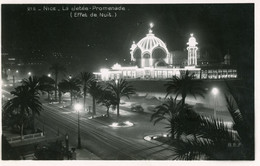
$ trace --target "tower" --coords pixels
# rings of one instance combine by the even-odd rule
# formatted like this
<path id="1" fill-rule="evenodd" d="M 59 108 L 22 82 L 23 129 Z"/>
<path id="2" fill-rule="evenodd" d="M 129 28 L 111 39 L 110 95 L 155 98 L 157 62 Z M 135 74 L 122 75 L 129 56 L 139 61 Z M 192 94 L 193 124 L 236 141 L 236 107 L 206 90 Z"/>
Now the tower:
<path id="1" fill-rule="evenodd" d="M 193 37 L 193 34 L 190 34 L 189 42 L 187 43 L 188 47 L 187 46 L 188 54 L 188 65 L 191 66 L 196 66 L 197 64 L 197 53 L 198 47 L 195 45 L 199 44 L 197 43 L 195 37 Z"/>
<path id="2" fill-rule="evenodd" d="M 224 64 L 226 65 L 230 65 L 230 63 L 231 55 L 229 53 L 225 55 L 224 58 Z"/>

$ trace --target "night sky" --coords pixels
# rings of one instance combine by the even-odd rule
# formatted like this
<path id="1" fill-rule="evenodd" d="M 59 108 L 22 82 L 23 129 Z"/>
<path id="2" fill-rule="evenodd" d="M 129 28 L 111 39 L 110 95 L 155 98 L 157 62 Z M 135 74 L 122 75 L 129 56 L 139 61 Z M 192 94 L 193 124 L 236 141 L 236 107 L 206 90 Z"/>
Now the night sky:
<path id="1" fill-rule="evenodd" d="M 8 52 L 10 55 L 23 58 L 29 55 L 32 51 L 37 50 L 47 54 L 54 51 L 61 52 L 65 55 L 71 55 L 80 59 L 79 66 L 84 66 L 84 69 L 94 71 L 103 66 L 106 58 L 112 63 L 121 61 L 124 59 L 130 60 L 130 55 L 129 50 L 133 40 L 137 42 L 147 34 L 150 22 L 154 23 L 153 31 L 155 35 L 164 41 L 167 45 L 169 51 L 185 49 L 190 33 L 193 33 L 199 43 L 199 47 L 216 50 L 222 57 L 229 51 L 237 65 L 253 69 L 254 55 L 254 4 L 226 4 L 188 5 L 190 4 L 181 5 L 171 4 L 165 5 L 161 4 L 157 5 L 121 5 L 117 4 L 115 5 L 104 5 L 105 7 L 112 6 L 121 6 L 125 7 L 126 11 L 117 11 L 117 17 L 109 18 L 70 18 L 70 11 L 27 11 L 27 7 L 35 7 L 40 10 L 43 5 L 2 5 L 2 52 Z M 55 6 L 60 9 L 62 6 L 71 8 L 75 5 L 48 5 L 52 7 Z M 83 5 L 89 7 L 94 5 Z M 78 4 L 74 6 L 84 6 Z M 89 10 L 87 14 L 92 13 Z"/>

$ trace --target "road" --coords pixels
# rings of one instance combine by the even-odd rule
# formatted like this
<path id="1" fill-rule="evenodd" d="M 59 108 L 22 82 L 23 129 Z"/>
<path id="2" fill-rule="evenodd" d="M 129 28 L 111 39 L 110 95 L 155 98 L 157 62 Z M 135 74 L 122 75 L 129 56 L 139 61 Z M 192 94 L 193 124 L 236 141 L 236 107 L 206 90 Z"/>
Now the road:
<path id="1" fill-rule="evenodd" d="M 165 145 L 161 146 L 161 145 L 146 141 L 139 134 L 135 134 L 137 130 L 141 133 L 145 133 L 142 128 L 138 128 L 138 126 L 131 127 L 127 128 L 112 128 L 100 122 L 93 119 L 91 120 L 85 118 L 81 118 L 81 137 L 82 147 L 85 148 L 98 156 L 104 160 L 169 160 L 173 158 L 173 149 L 169 148 Z M 45 128 L 53 129 L 53 133 L 54 132 L 62 134 L 68 133 L 69 135 L 70 144 L 77 146 L 78 127 L 77 114 L 69 112 L 64 111 L 55 106 L 48 104 L 44 104 L 44 111 L 42 111 L 40 116 L 37 119 L 41 125 L 44 124 Z"/>

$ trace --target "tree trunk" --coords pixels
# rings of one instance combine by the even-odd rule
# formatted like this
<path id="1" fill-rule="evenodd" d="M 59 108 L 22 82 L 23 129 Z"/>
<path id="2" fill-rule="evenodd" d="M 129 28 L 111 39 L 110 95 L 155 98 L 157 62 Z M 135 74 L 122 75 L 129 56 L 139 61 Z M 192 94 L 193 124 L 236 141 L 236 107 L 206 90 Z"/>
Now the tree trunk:
<path id="1" fill-rule="evenodd" d="M 84 113 L 86 110 L 86 93 L 84 91 L 83 101 L 84 99 L 83 103 L 84 109 Z"/>
<path id="2" fill-rule="evenodd" d="M 92 95 L 93 99 L 93 115 L 96 115 L 96 103 L 94 95 L 93 97 Z"/>
<path id="3" fill-rule="evenodd" d="M 119 102 L 120 104 L 120 100 L 117 105 L 117 117 L 119 117 L 119 104 L 120 106 Z"/>
<path id="4" fill-rule="evenodd" d="M 21 138 L 23 141 L 23 123 L 21 126 Z"/>
<path id="5" fill-rule="evenodd" d="M 181 105 L 182 103 L 182 108 L 184 108 L 185 102 L 185 100 L 186 96 L 183 96 L 182 98 L 182 102 Z"/>
<path id="6" fill-rule="evenodd" d="M 48 102 L 50 102 L 50 92 L 48 90 L 47 94 L 48 92 Z"/>
<path id="7" fill-rule="evenodd" d="M 194 139 L 197 143 L 197 140 L 196 133 L 193 133 Z"/>
<path id="8" fill-rule="evenodd" d="M 59 92 L 59 103 L 61 103 L 61 97 L 62 95 L 60 91 Z"/>
<path id="9" fill-rule="evenodd" d="M 55 101 L 57 101 L 57 88 L 58 76 L 58 72 L 55 72 Z"/>
<path id="10" fill-rule="evenodd" d="M 71 107 L 73 103 L 73 96 L 71 95 L 73 95 L 71 90 L 70 92 L 71 104 L 70 103 Z"/>
<path id="11" fill-rule="evenodd" d="M 33 133 L 35 130 L 35 113 L 36 112 L 32 111 L 32 127 Z"/>
<path id="12" fill-rule="evenodd" d="M 107 109 L 107 117 L 110 117 L 109 112 L 109 106 Z"/>
<path id="13" fill-rule="evenodd" d="M 175 139 L 175 131 L 174 133 L 175 129 L 173 126 L 171 130 L 172 139 Z"/>

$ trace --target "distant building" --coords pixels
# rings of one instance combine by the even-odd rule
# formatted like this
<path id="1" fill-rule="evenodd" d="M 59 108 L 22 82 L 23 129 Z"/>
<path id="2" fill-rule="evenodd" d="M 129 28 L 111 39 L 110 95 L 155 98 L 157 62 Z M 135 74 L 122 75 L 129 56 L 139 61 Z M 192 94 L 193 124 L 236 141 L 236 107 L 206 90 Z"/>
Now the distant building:
<path id="1" fill-rule="evenodd" d="M 231 57 L 229 54 L 225 56 L 223 62 L 218 64 L 210 63 L 210 60 L 207 55 L 201 56 L 199 50 L 197 41 L 192 33 L 187 43 L 187 50 L 183 51 L 173 51 L 169 52 L 165 43 L 160 39 L 153 34 L 152 30 L 152 26 L 150 26 L 149 33 L 137 43 L 133 42 L 133 43 L 130 49 L 131 61 L 132 66 L 122 66 L 117 63 L 110 69 L 106 68 L 101 69 L 100 72 L 94 72 L 97 79 L 105 81 L 117 79 L 121 78 L 128 79 L 165 79 L 170 78 L 175 75 L 176 76 L 180 76 L 182 72 L 187 70 L 195 74 L 195 79 L 216 79 L 233 78 L 237 78 L 237 71 L 235 67 L 230 64 Z"/>
<path id="2" fill-rule="evenodd" d="M 44 53 L 39 50 L 35 50 L 33 51 L 32 51 L 31 55 L 28 56 L 25 61 L 25 64 L 31 66 L 38 65 L 36 66 L 45 65 L 43 66 L 52 64 L 50 63 L 58 62 L 64 65 L 65 66 L 71 65 L 72 60 L 73 58 L 72 56 L 64 55 L 63 53 L 55 51 L 48 53 Z"/>

